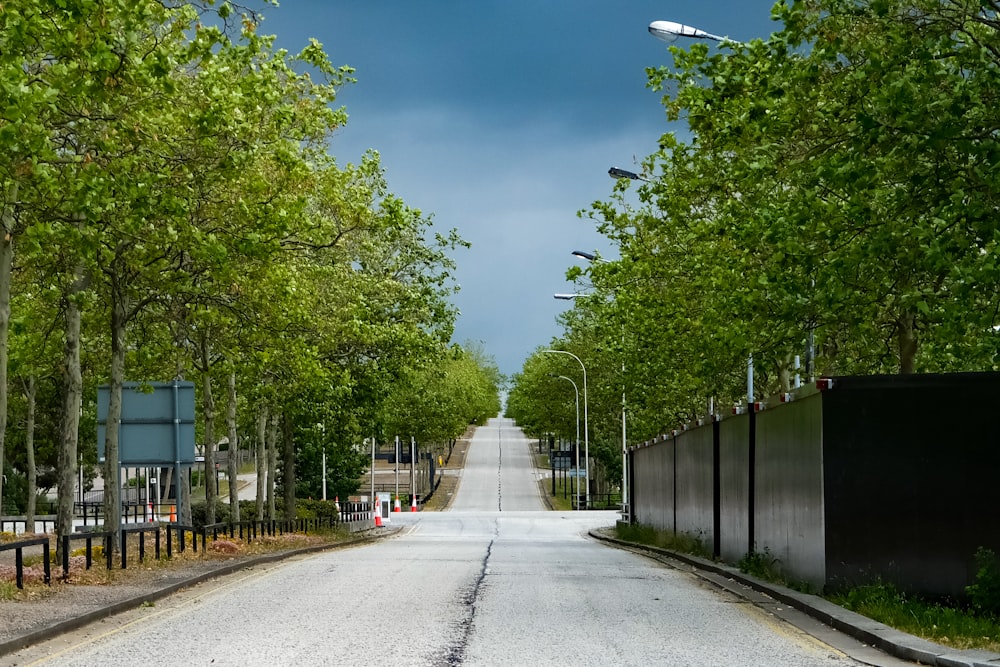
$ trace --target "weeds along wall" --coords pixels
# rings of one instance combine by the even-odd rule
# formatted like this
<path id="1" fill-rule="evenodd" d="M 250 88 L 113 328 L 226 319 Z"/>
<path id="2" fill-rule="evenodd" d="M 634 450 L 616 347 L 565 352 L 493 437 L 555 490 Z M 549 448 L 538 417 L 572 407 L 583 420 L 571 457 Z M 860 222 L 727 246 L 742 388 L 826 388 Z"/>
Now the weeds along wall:
<path id="1" fill-rule="evenodd" d="M 819 589 L 879 580 L 894 583 L 904 589 L 938 595 L 962 595 L 975 578 L 974 552 L 981 546 L 1000 552 L 1000 417 L 1000 373 L 829 378 L 824 392 L 810 384 L 782 401 L 772 400 L 750 413 L 696 423 L 630 449 L 631 504 L 634 522 L 700 539 L 705 548 L 726 562 L 735 563 L 749 552 L 766 553 L 787 578 Z"/>

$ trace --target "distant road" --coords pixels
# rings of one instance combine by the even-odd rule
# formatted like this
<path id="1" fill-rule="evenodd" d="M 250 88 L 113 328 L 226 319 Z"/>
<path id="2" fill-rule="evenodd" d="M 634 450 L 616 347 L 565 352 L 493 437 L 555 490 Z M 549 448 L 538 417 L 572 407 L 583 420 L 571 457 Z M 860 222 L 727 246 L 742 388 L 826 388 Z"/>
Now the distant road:
<path id="1" fill-rule="evenodd" d="M 626 551 L 611 548 L 586 536 L 589 529 L 614 525 L 615 512 L 544 512 L 526 438 L 509 420 L 497 418 L 476 430 L 457 494 L 449 512 L 392 513 L 392 526 L 404 528 L 398 536 L 362 547 L 330 551 L 232 577 L 217 585 L 166 600 L 123 619 L 103 623 L 88 635 L 48 647 L 50 658 L 38 664 L 91 666 L 129 664 L 239 666 L 253 665 L 532 666 L 632 665 L 838 667 L 859 664 L 740 599 L 701 584 L 690 575 Z M 20 665 L 31 664 L 33 657 L 22 655 Z"/>

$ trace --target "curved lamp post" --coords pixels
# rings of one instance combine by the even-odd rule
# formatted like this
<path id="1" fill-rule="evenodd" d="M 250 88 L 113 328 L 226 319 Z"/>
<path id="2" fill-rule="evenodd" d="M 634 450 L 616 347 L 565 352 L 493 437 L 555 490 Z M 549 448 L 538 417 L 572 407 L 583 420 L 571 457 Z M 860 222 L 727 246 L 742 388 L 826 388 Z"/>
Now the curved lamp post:
<path id="1" fill-rule="evenodd" d="M 585 498 L 585 507 L 589 509 L 590 505 L 589 466 L 589 450 L 587 392 L 587 383 L 586 368 L 581 359 L 572 353 L 562 350 L 545 349 L 540 351 L 544 353 L 560 354 L 567 355 L 575 359 L 580 365 L 583 372 L 584 421 L 585 464 L 585 477 L 586 481 Z"/>
<path id="2" fill-rule="evenodd" d="M 621 454 L 622 458 L 621 511 L 623 521 L 630 522 L 630 512 L 628 504 L 628 469 L 626 416 L 627 414 L 625 384 L 625 327 L 623 322 L 622 327 L 622 408 L 621 412 L 622 438 Z M 634 173 L 612 167 L 608 173 L 613 178 L 635 178 L 639 180 L 644 180 Z M 574 249 L 571 254 L 591 262 L 603 261 L 594 254 Z M 555 294 L 555 298 L 567 299 L 576 297 L 576 295 Z"/>
<path id="3" fill-rule="evenodd" d="M 576 384 L 571 378 L 549 372 L 549 376 L 567 381 L 571 383 L 574 389 L 575 395 L 576 417 L 575 460 L 575 476 L 576 485 L 575 500 L 575 509 L 579 510 L 580 492 L 579 469 L 579 445 L 580 433 L 579 410 L 579 392 Z"/>
<path id="4" fill-rule="evenodd" d="M 648 31 L 656 38 L 662 41 L 670 43 L 681 37 L 710 40 L 732 45 L 740 46 L 744 43 L 729 38 L 712 34 L 696 28 L 675 22 L 658 20 L 649 24 Z M 753 360 L 752 354 L 748 357 L 747 368 L 747 407 L 748 411 L 753 409 L 754 398 L 753 381 Z M 618 170 L 622 174 L 618 176 L 609 172 L 613 177 L 632 178 L 623 170 Z M 812 345 L 810 340 L 810 350 Z"/>

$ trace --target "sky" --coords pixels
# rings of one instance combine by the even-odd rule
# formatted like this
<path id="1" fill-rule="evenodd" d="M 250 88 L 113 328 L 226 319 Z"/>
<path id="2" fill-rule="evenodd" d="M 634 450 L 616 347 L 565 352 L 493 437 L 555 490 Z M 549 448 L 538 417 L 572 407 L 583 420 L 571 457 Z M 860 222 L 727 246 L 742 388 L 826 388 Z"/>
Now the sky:
<path id="1" fill-rule="evenodd" d="M 357 163 L 368 148 L 379 152 L 391 192 L 432 218 L 436 231 L 455 229 L 472 247 L 455 252 L 458 315 L 453 342 L 480 346 L 507 376 L 520 371 L 527 356 L 562 334 L 556 316 L 572 303 L 554 299 L 552 294 L 575 291 L 564 275 L 578 260 L 570 254 L 576 249 L 616 257 L 616 248 L 596 231 L 596 223 L 576 213 L 610 197 L 614 183 L 607 173 L 611 166 L 638 171 L 638 161 L 655 151 L 661 134 L 684 129 L 668 124 L 659 94 L 648 89 L 645 68 L 672 64 L 667 45 L 648 35 L 647 26 L 653 20 L 672 20 L 739 41 L 766 37 L 781 27 L 770 19 L 771 0 L 328 0 L 281 0 L 280 7 L 267 7 L 259 32 L 276 36 L 278 45 L 297 53 L 311 36 L 321 42 L 334 64 L 354 66 L 356 83 L 344 87 L 337 101 L 349 112 L 349 123 L 332 137 L 331 152 L 340 164 Z"/>

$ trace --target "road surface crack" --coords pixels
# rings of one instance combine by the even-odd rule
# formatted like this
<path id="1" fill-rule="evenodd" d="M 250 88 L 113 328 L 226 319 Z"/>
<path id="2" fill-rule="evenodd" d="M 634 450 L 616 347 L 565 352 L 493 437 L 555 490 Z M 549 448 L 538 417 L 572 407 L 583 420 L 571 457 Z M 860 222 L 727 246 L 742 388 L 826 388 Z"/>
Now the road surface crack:
<path id="1" fill-rule="evenodd" d="M 458 636 L 453 644 L 445 652 L 444 658 L 439 664 L 445 667 L 457 667 L 464 664 L 466 649 L 474 624 L 476 612 L 476 606 L 480 593 L 488 572 L 488 565 L 495 541 L 494 537 L 487 547 L 481 566 L 480 572 L 474 584 L 465 594 L 462 601 L 466 609 L 465 616 L 459 624 Z"/>

